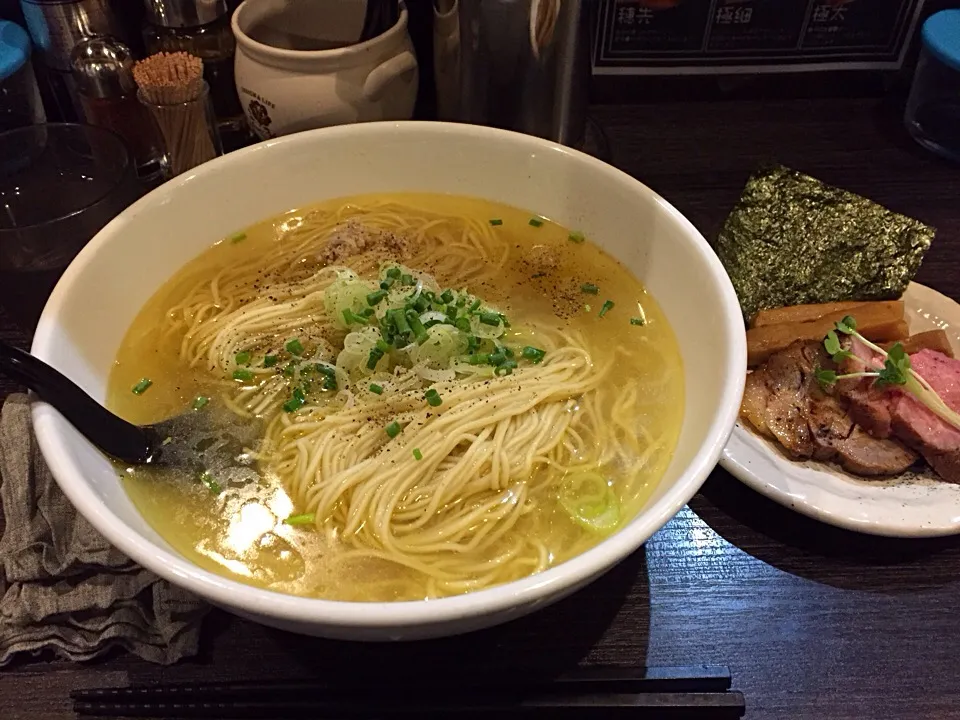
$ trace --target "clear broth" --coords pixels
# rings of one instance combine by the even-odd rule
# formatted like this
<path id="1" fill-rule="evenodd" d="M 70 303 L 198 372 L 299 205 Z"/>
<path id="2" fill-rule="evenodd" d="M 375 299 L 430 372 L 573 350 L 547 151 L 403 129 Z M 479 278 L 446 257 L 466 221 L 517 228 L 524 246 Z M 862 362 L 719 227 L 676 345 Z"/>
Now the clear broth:
<path id="1" fill-rule="evenodd" d="M 632 274 L 590 241 L 573 243 L 569 229 L 546 220 L 536 228 L 528 211 L 473 198 L 426 194 L 381 195 L 336 199 L 270 219 L 248 228 L 243 242 L 220 241 L 182 269 L 150 299 L 131 326 L 120 349 L 108 385 L 108 407 L 137 424 L 156 421 L 184 412 L 196 396 L 216 394 L 207 368 L 191 369 L 179 361 L 180 336 L 163 339 L 158 331 L 168 309 L 182 297 L 186 287 L 213 276 L 229 263 L 260 256 L 282 241 L 285 223 L 311 210 L 385 199 L 447 215 L 468 216 L 485 222 L 499 217 L 497 231 L 509 240 L 510 253 L 505 274 L 496 285 L 468 288 L 513 316 L 539 319 L 581 330 L 594 347 L 624 348 L 629 352 L 619 355 L 612 376 L 650 377 L 656 389 L 642 395 L 637 408 L 637 421 L 665 436 L 664 451 L 652 461 L 638 492 L 620 499 L 624 525 L 645 505 L 669 463 L 681 428 L 684 397 L 682 363 L 676 339 L 659 306 Z M 169 478 L 138 470 L 122 472 L 126 491 L 145 519 L 174 549 L 199 566 L 238 581 L 295 595 L 354 601 L 416 600 L 428 596 L 427 581 L 414 571 L 385 561 L 367 561 L 344 568 L 323 561 L 338 552 L 337 543 L 310 529 L 288 526 L 281 521 L 297 510 L 278 478 L 263 474 L 260 481 L 228 486 L 218 497 L 193 478 Z M 535 533 L 550 549 L 550 565 L 555 565 L 605 539 L 577 525 L 553 502 L 545 502 L 519 521 L 513 532 Z M 545 247 L 560 261 L 552 268 L 542 268 L 534 260 Z M 154 383 L 142 396 L 130 390 L 144 376 Z M 599 295 L 585 294 L 580 288 L 586 282 L 601 287 Z M 598 315 L 605 300 L 612 300 L 615 306 L 602 318 Z M 631 325 L 630 317 L 645 317 L 644 326 Z"/>

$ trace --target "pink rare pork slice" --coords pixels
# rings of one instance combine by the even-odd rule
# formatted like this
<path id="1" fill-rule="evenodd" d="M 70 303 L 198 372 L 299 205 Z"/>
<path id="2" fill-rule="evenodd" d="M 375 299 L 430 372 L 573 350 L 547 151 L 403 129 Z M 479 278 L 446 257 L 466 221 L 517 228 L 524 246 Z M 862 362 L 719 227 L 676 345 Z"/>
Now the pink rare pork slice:
<path id="1" fill-rule="evenodd" d="M 877 389 L 871 379 L 859 382 L 843 383 L 837 388 L 851 401 L 851 413 L 854 420 L 874 436 L 884 438 L 893 435 L 913 447 L 944 480 L 960 483 L 960 431 L 933 413 L 911 394 L 895 388 Z M 960 361 L 933 350 L 924 349 L 910 356 L 913 370 L 924 378 L 950 408 L 960 413 Z M 853 338 L 849 345 L 852 352 L 875 367 L 882 365 L 882 358 L 857 340 Z M 847 371 L 862 370 L 862 364 L 847 360 Z"/>

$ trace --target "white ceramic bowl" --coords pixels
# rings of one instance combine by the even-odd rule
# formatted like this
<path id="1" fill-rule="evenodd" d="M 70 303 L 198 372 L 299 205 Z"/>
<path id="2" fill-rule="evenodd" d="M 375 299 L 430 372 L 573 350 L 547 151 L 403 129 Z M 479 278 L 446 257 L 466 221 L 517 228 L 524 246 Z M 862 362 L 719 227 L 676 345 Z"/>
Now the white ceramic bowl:
<path id="1" fill-rule="evenodd" d="M 69 267 L 50 298 L 36 332 L 32 352 L 72 378 L 96 399 L 104 399 L 106 380 L 122 337 L 144 303 L 168 278 L 217 239 L 264 218 L 326 198 L 381 191 L 427 191 L 478 196 L 518 206 L 582 231 L 625 265 L 645 284 L 665 311 L 677 335 L 684 361 L 686 406 L 681 436 L 672 462 L 648 505 L 629 525 L 588 552 L 536 576 L 472 594 L 424 602 L 362 604 L 305 599 L 254 588 L 200 569 L 175 552 L 147 525 L 127 497 L 110 463 L 50 406 L 38 401 L 32 410 L 40 448 L 61 488 L 74 505 L 110 542 L 143 566 L 232 612 L 272 626 L 306 634 L 361 640 L 398 640 L 450 635 L 509 621 L 558 600 L 590 582 L 637 549 L 692 497 L 715 465 L 734 425 L 743 389 L 746 352 L 742 320 L 735 293 L 719 261 L 699 232 L 669 204 L 635 179 L 591 157 L 544 140 L 493 129 L 457 124 L 409 122 L 361 124 L 313 131 L 262 143 L 206 164 L 162 186 L 126 210 L 99 233 Z"/>

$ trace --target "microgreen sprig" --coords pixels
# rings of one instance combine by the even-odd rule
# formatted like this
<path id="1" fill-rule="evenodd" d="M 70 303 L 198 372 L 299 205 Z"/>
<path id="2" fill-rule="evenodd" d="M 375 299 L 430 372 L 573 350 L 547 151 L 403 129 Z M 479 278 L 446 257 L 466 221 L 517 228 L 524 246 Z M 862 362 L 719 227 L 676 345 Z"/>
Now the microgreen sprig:
<path id="1" fill-rule="evenodd" d="M 836 330 L 828 333 L 824 340 L 824 347 L 836 363 L 848 358 L 866 367 L 863 372 L 839 374 L 831 370 L 818 369 L 814 374 L 821 386 L 828 389 L 841 379 L 871 377 L 879 387 L 899 387 L 908 392 L 932 412 L 954 428 L 960 430 L 960 415 L 946 404 L 929 383 L 912 368 L 910 358 L 900 342 L 896 343 L 887 351 L 865 338 L 857 331 L 855 318 L 847 316 L 835 324 Z M 848 351 L 843 349 L 837 332 L 857 339 L 867 347 L 884 358 L 883 367 L 877 367 Z"/>

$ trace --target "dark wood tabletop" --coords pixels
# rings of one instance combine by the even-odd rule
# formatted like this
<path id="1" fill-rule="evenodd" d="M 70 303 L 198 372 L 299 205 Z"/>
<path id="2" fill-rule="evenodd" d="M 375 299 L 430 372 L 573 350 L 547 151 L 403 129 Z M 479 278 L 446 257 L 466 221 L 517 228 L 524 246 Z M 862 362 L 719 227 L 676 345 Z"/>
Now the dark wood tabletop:
<path id="1" fill-rule="evenodd" d="M 71 717 L 66 693 L 77 687 L 175 680 L 360 676 L 372 681 L 388 667 L 418 668 L 437 683 L 454 682 L 460 673 L 497 677 L 553 674 L 580 664 L 606 663 L 663 665 L 720 664 L 731 667 L 735 687 L 746 694 L 748 718 L 960 718 L 960 677 L 956 660 L 960 643 L 960 539 L 909 541 L 868 537 L 834 529 L 780 508 L 717 469 L 693 501 L 639 551 L 604 577 L 564 602 L 508 625 L 456 639 L 399 645 L 363 645 L 302 638 L 214 611 L 206 622 L 201 656 L 172 667 L 156 667 L 122 654 L 84 665 L 52 661 L 23 661 L 0 673 L 2 717 L 34 720 Z M 960 300 L 960 168 L 940 161 L 914 146 L 901 129 L 897 103 L 874 98 L 659 104 L 595 107 L 592 113 L 608 134 L 613 163 L 662 193 L 712 240 L 749 174 L 762 161 L 775 160 L 861 194 L 939 228 L 917 280 Z M 1 336 L 25 345 L 29 339 L 6 323 Z"/>

